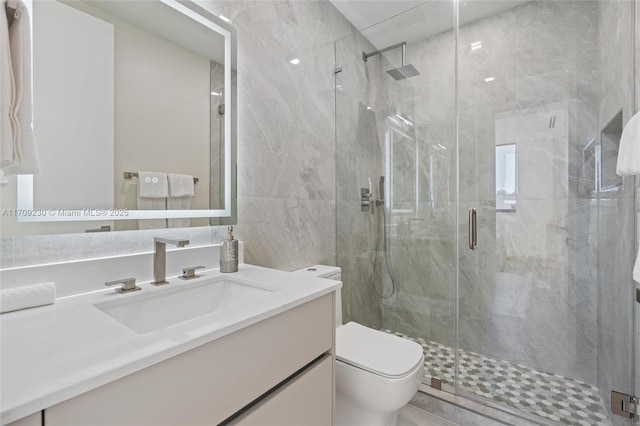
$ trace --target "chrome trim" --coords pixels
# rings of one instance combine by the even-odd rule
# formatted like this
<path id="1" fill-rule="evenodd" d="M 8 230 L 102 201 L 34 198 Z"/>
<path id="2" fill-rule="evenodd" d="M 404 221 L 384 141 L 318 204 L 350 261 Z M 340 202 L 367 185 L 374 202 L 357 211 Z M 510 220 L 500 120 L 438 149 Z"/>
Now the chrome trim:
<path id="1" fill-rule="evenodd" d="M 126 293 L 141 290 L 141 288 L 136 285 L 136 278 L 126 278 L 107 282 L 105 284 L 105 286 L 111 286 L 121 284 L 123 285 L 119 288 L 115 289 L 116 292 L 121 293 Z"/>
<path id="2" fill-rule="evenodd" d="M 162 285 L 170 283 L 166 279 L 166 244 L 171 244 L 179 247 L 183 247 L 189 244 L 189 240 L 174 240 L 158 237 L 154 237 L 154 281 L 150 284 L 157 285 Z"/>
<path id="3" fill-rule="evenodd" d="M 186 267 L 182 269 L 183 275 L 179 277 L 180 279 L 187 280 L 196 278 L 200 277 L 200 275 L 196 275 L 195 272 L 196 270 L 206 268 L 203 266 L 192 266 L 190 267 Z"/>

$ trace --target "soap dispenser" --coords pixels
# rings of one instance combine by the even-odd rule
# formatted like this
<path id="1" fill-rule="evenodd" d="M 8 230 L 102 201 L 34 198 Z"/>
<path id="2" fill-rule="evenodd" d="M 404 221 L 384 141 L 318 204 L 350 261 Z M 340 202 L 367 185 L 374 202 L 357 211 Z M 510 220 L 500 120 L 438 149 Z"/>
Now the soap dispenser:
<path id="1" fill-rule="evenodd" d="M 220 272 L 226 273 L 237 272 L 238 270 L 238 240 L 234 239 L 232 232 L 233 232 L 233 227 L 229 225 L 227 238 L 221 242 L 220 253 Z"/>

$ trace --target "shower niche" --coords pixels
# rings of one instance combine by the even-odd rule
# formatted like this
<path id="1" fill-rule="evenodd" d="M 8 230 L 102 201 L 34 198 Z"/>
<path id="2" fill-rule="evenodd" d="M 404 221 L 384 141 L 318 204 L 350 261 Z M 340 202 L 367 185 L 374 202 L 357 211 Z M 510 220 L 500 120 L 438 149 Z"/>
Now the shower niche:
<path id="1" fill-rule="evenodd" d="M 599 179 L 598 186 L 599 192 L 608 192 L 617 191 L 622 184 L 622 177 L 618 176 L 616 172 L 617 160 L 619 148 L 623 127 L 623 112 L 621 109 L 608 123 L 601 131 L 601 138 L 600 149 L 596 152 L 600 154 L 597 162 L 599 169 L 597 176 Z"/>

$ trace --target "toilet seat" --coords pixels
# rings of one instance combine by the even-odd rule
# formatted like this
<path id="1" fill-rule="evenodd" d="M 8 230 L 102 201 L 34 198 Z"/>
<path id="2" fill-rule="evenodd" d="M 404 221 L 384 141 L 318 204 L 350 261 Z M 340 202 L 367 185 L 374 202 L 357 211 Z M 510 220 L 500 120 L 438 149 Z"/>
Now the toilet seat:
<path id="1" fill-rule="evenodd" d="M 369 328 L 354 322 L 350 322 L 336 328 L 336 358 L 340 361 L 381 376 L 394 379 L 405 377 L 413 372 L 417 367 L 421 366 L 423 354 L 422 347 L 417 343 L 386 333 Z"/>

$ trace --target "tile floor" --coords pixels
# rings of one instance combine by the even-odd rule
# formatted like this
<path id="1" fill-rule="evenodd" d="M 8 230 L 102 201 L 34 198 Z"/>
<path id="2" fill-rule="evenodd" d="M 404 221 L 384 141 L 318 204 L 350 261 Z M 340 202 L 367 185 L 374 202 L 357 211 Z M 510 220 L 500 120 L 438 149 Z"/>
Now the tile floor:
<path id="1" fill-rule="evenodd" d="M 588 384 L 565 377 L 536 370 L 518 364 L 491 358 L 476 353 L 460 350 L 460 385 L 464 391 L 497 403 L 502 403 L 519 410 L 533 414 L 563 425 L 588 426 L 610 426 L 611 422 L 601 399 L 597 388 Z M 452 388 L 454 383 L 454 349 L 438 343 L 415 338 L 399 333 L 384 331 L 417 342 L 424 348 L 425 360 L 424 382 L 428 384 L 433 376 L 442 380 L 443 389 Z"/>
<path id="2" fill-rule="evenodd" d="M 405 405 L 399 412 L 397 426 L 456 426 L 457 424 L 410 405 Z"/>

